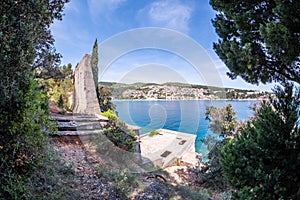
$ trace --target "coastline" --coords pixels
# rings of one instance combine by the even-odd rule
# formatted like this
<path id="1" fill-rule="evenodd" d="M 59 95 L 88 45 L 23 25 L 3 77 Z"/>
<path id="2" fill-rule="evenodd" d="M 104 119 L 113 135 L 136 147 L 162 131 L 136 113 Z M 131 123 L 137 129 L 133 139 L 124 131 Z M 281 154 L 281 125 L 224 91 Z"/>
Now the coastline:
<path id="1" fill-rule="evenodd" d="M 267 100 L 267 98 L 263 98 L 259 99 L 113 99 L 111 100 L 112 102 L 117 101 L 117 102 L 128 101 L 258 101 Z"/>

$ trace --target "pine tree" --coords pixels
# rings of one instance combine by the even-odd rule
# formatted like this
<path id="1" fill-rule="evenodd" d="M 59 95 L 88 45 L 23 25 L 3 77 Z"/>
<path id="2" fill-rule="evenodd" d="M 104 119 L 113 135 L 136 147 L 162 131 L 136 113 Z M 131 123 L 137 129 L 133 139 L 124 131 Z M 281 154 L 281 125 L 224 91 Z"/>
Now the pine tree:
<path id="1" fill-rule="evenodd" d="M 238 136 L 233 139 L 228 141 L 225 147 L 221 152 L 221 158 L 222 168 L 230 185 L 237 190 L 235 197 L 241 199 L 287 199 L 294 198 L 300 187 L 300 142 L 299 119 L 300 94 L 299 89 L 293 97 L 293 85 L 286 85 L 284 90 L 278 87 L 276 89 L 277 100 L 275 99 L 263 104 L 261 108 L 257 111 L 256 117 L 243 128 Z"/>
<path id="2" fill-rule="evenodd" d="M 252 1 L 246 0 L 237 0 L 233 1 L 217 0 L 210 0 L 210 3 L 216 12 L 216 16 L 213 22 L 216 32 L 220 38 L 217 43 L 214 43 L 214 48 L 216 52 L 230 70 L 228 74 L 234 80 L 238 75 L 248 82 L 256 84 L 260 82 L 265 83 L 275 81 L 283 82 L 292 81 L 300 83 L 300 72 L 299 70 L 300 64 L 299 60 L 300 56 L 300 0 L 267 0 L 269 1 L 257 0 Z"/>

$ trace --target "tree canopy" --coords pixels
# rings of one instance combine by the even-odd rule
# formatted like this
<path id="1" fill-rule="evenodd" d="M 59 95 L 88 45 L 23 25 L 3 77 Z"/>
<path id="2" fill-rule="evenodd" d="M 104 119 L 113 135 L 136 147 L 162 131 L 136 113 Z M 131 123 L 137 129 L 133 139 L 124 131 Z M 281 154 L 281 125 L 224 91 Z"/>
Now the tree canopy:
<path id="1" fill-rule="evenodd" d="M 209 187 L 220 190 L 228 190 L 228 185 L 223 175 L 223 172 L 221 167 L 219 149 L 223 148 L 227 141 L 226 138 L 230 138 L 234 135 L 237 128 L 237 123 L 238 125 L 236 114 L 230 103 L 222 107 L 207 106 L 205 115 L 207 120 L 209 120 L 209 127 L 213 134 L 207 134 L 203 140 L 203 143 L 207 145 L 208 152 L 208 162 L 204 164 L 201 169 L 197 175 L 197 182 L 206 187 Z M 221 136 L 222 140 L 219 140 Z"/>
<path id="2" fill-rule="evenodd" d="M 206 114 L 205 112 L 206 119 L 210 121 L 210 123 L 209 127 L 213 133 L 218 134 L 221 136 L 228 136 L 232 135 L 237 125 L 237 117 L 235 116 L 236 112 L 233 109 L 231 104 L 229 104 L 221 108 L 216 107 L 212 106 L 207 106 L 206 109 Z"/>
<path id="3" fill-rule="evenodd" d="M 34 1 L 26 0 L 6 0 L 1 2 L 0 11 L 0 109 L 0 199 L 5 198 L 11 199 L 20 198 L 25 198 L 24 194 L 26 186 L 23 182 L 38 164 L 38 159 L 44 156 L 42 152 L 45 142 L 44 132 L 41 130 L 46 128 L 47 122 L 47 106 L 46 95 L 40 89 L 37 82 L 34 78 L 44 69 L 50 69 L 57 66 L 60 59 L 60 55 L 56 53 L 53 45 L 54 41 L 50 32 L 49 25 L 56 19 L 60 20 L 63 17 L 61 13 L 67 0 L 38 0 Z"/>
<path id="4" fill-rule="evenodd" d="M 274 81 L 284 82 L 289 81 L 300 82 L 300 1 L 272 0 L 268 1 L 256 0 L 252 1 L 242 0 L 231 1 L 219 0 L 210 0 L 210 4 L 217 13 L 213 22 L 216 32 L 220 38 L 217 43 L 214 43 L 214 48 L 216 52 L 229 69 L 228 75 L 233 79 L 240 76 L 249 83 L 266 83 Z"/>
<path id="5" fill-rule="evenodd" d="M 299 110 L 300 100 L 300 95 L 299 90 L 295 97 L 293 94 L 293 87 L 290 85 L 286 85 L 284 90 L 279 87 L 275 91 L 277 98 L 263 104 L 257 111 L 256 115 L 253 120 L 248 123 L 235 138 L 229 139 L 225 146 L 221 150 L 221 161 L 223 171 L 229 183 L 236 191 L 235 197 L 239 199 L 296 199 L 295 196 L 300 187 L 300 142 L 299 119 L 300 114 Z"/>

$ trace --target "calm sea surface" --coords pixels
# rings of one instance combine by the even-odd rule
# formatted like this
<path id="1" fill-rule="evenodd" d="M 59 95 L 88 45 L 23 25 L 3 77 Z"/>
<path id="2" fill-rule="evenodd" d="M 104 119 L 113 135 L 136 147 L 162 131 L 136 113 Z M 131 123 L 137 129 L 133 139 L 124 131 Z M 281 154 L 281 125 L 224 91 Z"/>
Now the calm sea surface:
<path id="1" fill-rule="evenodd" d="M 152 130 L 162 128 L 177 131 L 193 134 L 197 135 L 195 146 L 197 152 L 201 152 L 201 139 L 203 139 L 207 133 L 210 133 L 208 120 L 205 120 L 205 107 L 212 105 L 217 107 L 221 107 L 227 104 L 231 104 L 236 112 L 239 120 L 244 120 L 253 115 L 253 111 L 249 107 L 254 105 L 257 101 L 242 100 L 236 101 L 230 101 L 220 100 L 216 101 L 202 100 L 181 100 L 167 101 L 159 100 L 155 101 L 139 100 L 116 100 L 112 102 L 117 106 L 116 110 L 121 120 L 122 120 L 126 123 L 141 127 L 140 133 L 144 134 Z"/>

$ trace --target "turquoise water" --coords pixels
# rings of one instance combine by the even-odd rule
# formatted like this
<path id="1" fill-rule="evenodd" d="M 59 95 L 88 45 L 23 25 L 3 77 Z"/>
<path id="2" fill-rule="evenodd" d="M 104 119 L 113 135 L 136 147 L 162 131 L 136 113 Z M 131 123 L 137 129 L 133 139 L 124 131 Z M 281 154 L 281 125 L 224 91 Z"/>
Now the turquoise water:
<path id="1" fill-rule="evenodd" d="M 239 120 L 244 120 L 253 115 L 253 111 L 249 107 L 254 105 L 257 101 L 242 100 L 236 101 L 231 101 L 219 100 L 215 101 L 203 100 L 181 100 L 167 101 L 159 100 L 155 101 L 139 100 L 116 100 L 112 102 L 116 105 L 116 110 L 120 119 L 129 124 L 141 127 L 140 133 L 144 134 L 152 130 L 163 128 L 166 129 L 183 132 L 197 135 L 195 143 L 195 148 L 197 152 L 200 152 L 202 143 L 201 141 L 207 133 L 210 133 L 208 120 L 205 120 L 205 107 L 212 105 L 218 107 L 222 107 L 226 104 L 231 104 L 236 112 Z"/>

